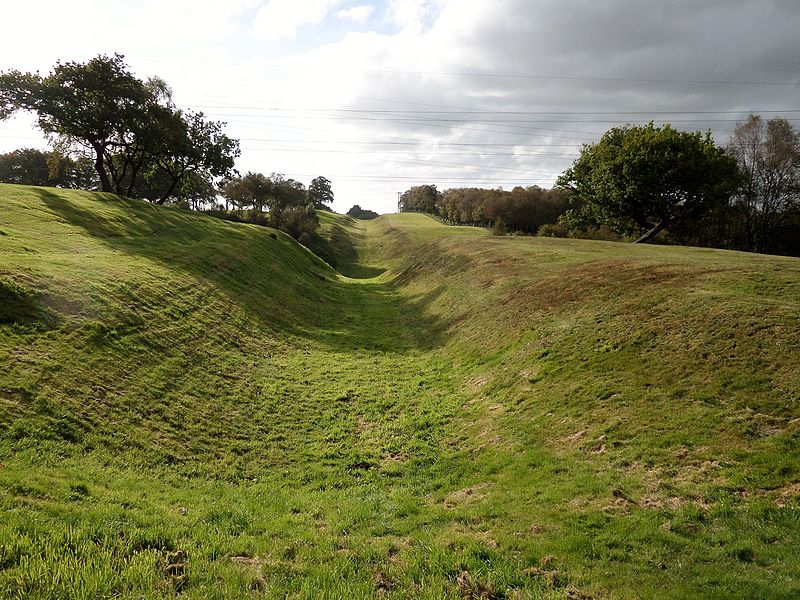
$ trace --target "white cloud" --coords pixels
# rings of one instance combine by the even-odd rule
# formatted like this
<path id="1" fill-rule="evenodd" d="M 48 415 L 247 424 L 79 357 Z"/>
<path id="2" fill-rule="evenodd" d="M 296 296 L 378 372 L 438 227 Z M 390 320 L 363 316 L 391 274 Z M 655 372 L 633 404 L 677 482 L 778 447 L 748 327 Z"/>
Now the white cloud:
<path id="1" fill-rule="evenodd" d="M 294 38 L 299 27 L 303 25 L 320 23 L 342 0 L 305 0 L 301 2 L 297 0 L 271 0 L 260 9 L 256 16 L 254 26 L 255 33 L 262 38 L 268 40 L 290 39 Z"/>
<path id="2" fill-rule="evenodd" d="M 390 7 L 395 24 L 402 30 L 408 32 L 419 32 L 424 30 L 431 23 L 446 0 L 390 0 Z"/>
<path id="3" fill-rule="evenodd" d="M 353 22 L 364 23 L 374 11 L 375 5 L 367 4 L 365 5 L 359 5 L 344 9 L 339 10 L 336 14 L 340 18 L 355 21 Z"/>

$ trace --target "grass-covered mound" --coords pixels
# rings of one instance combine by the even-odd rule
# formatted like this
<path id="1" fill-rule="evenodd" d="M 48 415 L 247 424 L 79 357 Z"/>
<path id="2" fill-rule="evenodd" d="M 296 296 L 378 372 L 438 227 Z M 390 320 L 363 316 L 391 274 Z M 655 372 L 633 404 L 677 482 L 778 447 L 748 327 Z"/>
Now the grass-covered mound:
<path id="1" fill-rule="evenodd" d="M 420 215 L 386 216 L 368 223 L 322 214 L 326 258 L 341 274 L 279 232 L 96 194 L 0 185 L 0 589 L 1 597 L 197 597 L 395 598 L 789 597 L 800 592 L 798 423 L 800 316 L 800 260 L 714 251 L 530 238 L 496 238 L 472 228 L 449 228 Z"/>

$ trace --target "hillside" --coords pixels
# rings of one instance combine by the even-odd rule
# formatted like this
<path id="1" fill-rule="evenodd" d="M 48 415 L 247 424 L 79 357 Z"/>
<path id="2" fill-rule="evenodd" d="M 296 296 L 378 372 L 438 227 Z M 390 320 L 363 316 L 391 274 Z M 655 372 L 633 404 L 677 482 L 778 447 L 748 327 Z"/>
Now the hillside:
<path id="1" fill-rule="evenodd" d="M 480 229 L 446 226 L 418 214 L 388 215 L 368 222 L 322 213 L 325 262 L 280 232 L 97 194 L 0 184 L 0 556 L 0 597 L 128 597 L 407 598 L 788 598 L 800 594 L 800 357 L 800 260 L 708 250 L 538 238 L 497 238 Z"/>

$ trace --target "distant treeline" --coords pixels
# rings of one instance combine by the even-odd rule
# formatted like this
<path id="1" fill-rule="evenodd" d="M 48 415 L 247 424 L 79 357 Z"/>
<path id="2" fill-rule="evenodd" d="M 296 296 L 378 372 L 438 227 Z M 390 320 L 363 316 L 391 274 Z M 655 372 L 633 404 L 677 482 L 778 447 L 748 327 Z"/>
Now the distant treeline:
<path id="1" fill-rule="evenodd" d="M 510 191 L 500 189 L 460 188 L 448 189 L 440 193 L 434 185 L 414 186 L 400 196 L 400 210 L 408 212 L 422 212 L 437 216 L 448 223 L 454 224 L 504 228 L 510 231 L 528 234 L 537 234 L 543 225 L 554 224 L 570 207 L 570 194 L 564 190 L 548 190 L 535 186 L 525 188 L 517 186 Z"/>
<path id="2" fill-rule="evenodd" d="M 100 184 L 95 169 L 93 161 L 84 157 L 72 158 L 56 151 L 43 151 L 31 148 L 23 148 L 0 155 L 0 182 L 16 184 L 57 187 L 71 189 L 98 190 Z"/>
<path id="3" fill-rule="evenodd" d="M 752 114 L 746 122 L 738 124 L 726 148 L 716 146 L 709 133 L 677 131 L 668 124 L 661 127 L 627 125 L 609 130 L 598 143 L 584 146 L 578 159 L 558 179 L 553 190 L 516 187 L 511 190 L 469 188 L 438 191 L 435 185 L 414 186 L 401 195 L 399 210 L 431 214 L 449 223 L 492 227 L 496 234 L 514 233 L 668 243 L 800 256 L 800 134 L 791 122 L 781 118 L 766 120 Z"/>

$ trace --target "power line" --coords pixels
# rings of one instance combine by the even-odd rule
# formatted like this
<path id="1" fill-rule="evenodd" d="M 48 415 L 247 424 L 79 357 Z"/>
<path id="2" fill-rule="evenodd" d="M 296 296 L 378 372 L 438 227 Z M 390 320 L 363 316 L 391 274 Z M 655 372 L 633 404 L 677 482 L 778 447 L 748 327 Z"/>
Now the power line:
<path id="1" fill-rule="evenodd" d="M 329 179 L 336 178 L 337 181 L 360 181 L 364 180 L 389 182 L 394 181 L 431 181 L 445 183 L 479 181 L 485 182 L 504 183 L 514 182 L 519 183 L 527 183 L 548 182 L 553 179 L 547 178 L 538 178 L 514 177 L 510 176 L 505 178 L 493 177 L 458 177 L 460 178 L 429 176 L 430 177 L 414 176 L 391 176 L 369 175 L 350 175 L 328 174 Z M 283 173 L 288 177 L 316 177 L 319 173 Z"/>
<path id="2" fill-rule="evenodd" d="M 485 156 L 522 157 L 559 156 L 559 157 L 578 156 L 578 153 L 540 153 L 528 152 L 524 153 L 502 152 L 486 152 L 482 151 L 468 152 L 412 151 L 404 150 L 382 150 L 380 155 L 401 155 L 416 156 L 425 155 L 448 156 L 462 156 L 480 158 Z M 325 150 L 310 148 L 290 148 L 278 147 L 276 148 L 249 148 L 255 150 L 270 150 L 280 152 L 322 153 L 341 154 L 362 154 L 375 155 L 375 150 Z"/>
<path id="3" fill-rule="evenodd" d="M 773 109 L 713 110 L 679 110 L 595 111 L 551 111 L 547 110 L 529 111 L 479 110 L 472 109 L 437 111 L 393 109 L 343 108 L 290 108 L 270 106 L 199 105 L 198 105 L 197 108 L 241 109 L 250 110 L 279 111 L 305 113 L 345 113 L 435 115 L 518 115 L 522 116 L 537 115 L 670 115 L 719 114 L 739 114 L 750 113 L 761 114 L 800 113 L 800 109 Z"/>
<path id="4" fill-rule="evenodd" d="M 696 85 L 725 86 L 737 85 L 744 86 L 800 86 L 800 81 L 759 81 L 692 79 L 617 77 L 607 77 L 576 75 L 537 74 L 533 73 L 459 72 L 387 69 L 349 69 L 343 69 L 349 72 L 357 72 L 379 74 L 444 76 L 449 77 L 468 77 L 494 79 L 551 80 L 560 81 L 591 81 L 595 82 Z M 321 71 L 330 72 L 330 67 L 265 64 L 251 64 L 231 62 L 218 62 L 152 59 L 131 57 L 132 61 L 139 62 L 188 64 L 274 70 L 309 71 Z"/>
<path id="5" fill-rule="evenodd" d="M 548 123 L 571 123 L 575 124 L 588 123 L 627 123 L 632 124 L 647 123 L 651 120 L 634 119 L 630 120 L 610 119 L 524 119 L 502 120 L 477 120 L 437 118 L 404 118 L 400 117 L 392 118 L 348 116 L 330 115 L 323 118 L 327 120 L 340 121 L 364 121 L 419 124 L 454 123 L 494 124 L 507 125 L 531 123 L 529 124 Z M 740 122 L 740 119 L 669 119 L 670 123 L 731 123 Z M 232 114 L 221 113 L 215 116 L 220 117 L 242 117 L 264 119 L 288 118 L 284 115 Z M 800 121 L 800 118 L 786 118 L 787 121 Z M 294 118 L 305 118 L 301 115 Z"/>
<path id="6" fill-rule="evenodd" d="M 530 148 L 551 147 L 564 147 L 571 148 L 580 144 L 525 144 L 507 143 L 503 144 L 495 143 L 486 143 L 448 142 L 410 141 L 371 141 L 349 140 L 310 140 L 288 139 L 250 138 L 240 138 L 240 141 L 250 141 L 276 143 L 309 143 L 332 144 L 348 144 L 417 146 L 422 144 L 433 143 L 441 147 L 470 147 L 474 146 L 479 147 L 526 147 Z"/>

